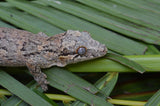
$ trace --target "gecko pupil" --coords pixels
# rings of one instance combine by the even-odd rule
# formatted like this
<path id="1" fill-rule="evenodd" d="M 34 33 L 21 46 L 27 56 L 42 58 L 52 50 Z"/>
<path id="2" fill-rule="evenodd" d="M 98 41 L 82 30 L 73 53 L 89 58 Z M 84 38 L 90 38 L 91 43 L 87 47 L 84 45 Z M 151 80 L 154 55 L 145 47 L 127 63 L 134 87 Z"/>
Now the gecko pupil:
<path id="1" fill-rule="evenodd" d="M 79 49 L 78 47 L 77 53 L 80 55 L 84 55 L 86 52 L 86 48 L 84 47 L 80 47 Z"/>

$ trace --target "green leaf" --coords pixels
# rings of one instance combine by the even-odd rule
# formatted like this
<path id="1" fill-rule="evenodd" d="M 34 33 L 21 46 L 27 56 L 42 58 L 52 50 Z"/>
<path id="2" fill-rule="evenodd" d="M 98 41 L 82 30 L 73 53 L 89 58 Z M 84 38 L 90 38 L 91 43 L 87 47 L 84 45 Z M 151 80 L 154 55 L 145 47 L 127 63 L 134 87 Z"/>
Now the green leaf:
<path id="1" fill-rule="evenodd" d="M 104 96 L 105 95 L 106 98 L 109 96 L 113 89 L 118 79 L 118 73 L 116 72 L 110 72 L 108 73 L 98 80 L 95 84 L 96 87 L 100 89 L 101 93 L 102 91 Z"/>
<path id="2" fill-rule="evenodd" d="M 159 85 L 160 80 L 158 76 L 160 75 L 156 74 L 153 78 L 154 73 L 145 73 L 142 78 L 140 74 L 138 78 L 138 75 L 131 73 L 133 74 L 127 74 L 127 72 L 124 76 L 124 74 L 121 74 L 121 80 L 118 80 L 122 83 L 117 84 L 118 87 L 114 89 L 114 91 L 112 93 L 112 98 L 116 99 L 127 100 L 133 100 L 144 101 L 148 100 L 151 96 L 153 96 L 154 92 L 155 94 L 156 92 L 159 88 L 160 83 Z M 129 92 L 129 94 L 124 93 L 124 91 Z"/>
<path id="3" fill-rule="evenodd" d="M 35 106 L 41 106 L 39 105 L 47 106 L 51 106 L 51 104 L 46 101 L 38 95 L 28 88 L 16 80 L 5 72 L 4 71 L 0 71 L 0 85 L 4 87 L 14 94 L 16 95 L 23 100 L 29 104 Z"/>
<path id="4" fill-rule="evenodd" d="M 39 91 L 40 90 L 34 89 L 33 90 L 34 92 L 44 99 L 51 104 L 53 105 L 51 106 L 59 106 L 54 102 L 52 101 L 54 100 L 49 99 L 44 93 Z"/>
<path id="5" fill-rule="evenodd" d="M 60 0 L 58 1 L 62 4 L 58 4 L 57 2 L 44 0 L 39 0 L 41 1 L 56 8 L 74 15 L 78 17 L 82 18 L 86 20 L 106 28 L 108 28 L 112 30 L 117 31 L 117 32 L 125 35 L 131 37 L 141 40 L 142 40 L 148 43 L 156 44 L 160 44 L 160 42 L 157 42 L 157 40 L 160 40 L 160 36 L 158 31 L 155 31 L 151 29 L 138 25 L 132 23 L 122 19 L 105 13 L 101 11 L 97 11 L 96 9 L 88 7 L 88 6 L 83 5 L 79 3 L 76 3 L 72 1 L 64 0 Z"/>
<path id="6" fill-rule="evenodd" d="M 107 98 L 110 94 L 114 87 L 117 81 L 118 77 L 118 73 L 116 72 L 112 72 L 114 73 L 108 73 L 105 75 L 94 84 L 97 88 L 99 88 L 101 93 L 100 93 L 95 94 L 101 97 L 104 98 L 108 99 Z M 88 105 L 84 103 L 79 101 L 74 101 L 76 102 L 73 102 L 71 106 L 86 106 Z"/>
<path id="7" fill-rule="evenodd" d="M 112 50 L 122 54 L 143 54 L 147 47 L 144 45 L 130 39 L 120 36 L 117 34 L 107 30 L 94 24 L 88 22 L 81 19 L 57 10 L 52 8 L 37 4 L 24 1 L 12 0 L 8 0 L 9 2 L 10 3 L 18 8 L 23 10 L 46 21 L 61 28 L 65 30 L 71 29 L 75 30 L 86 31 L 90 32 L 93 38 L 101 42 L 102 43 L 106 44 L 107 47 Z"/>
<path id="8" fill-rule="evenodd" d="M 148 45 L 148 48 L 145 54 L 147 55 L 156 54 L 160 54 L 160 51 L 157 49 L 159 48 L 157 48 L 153 45 Z"/>
<path id="9" fill-rule="evenodd" d="M 148 101 L 145 105 L 146 106 L 160 106 L 160 90 L 158 90 Z"/>
<path id="10" fill-rule="evenodd" d="M 88 106 L 88 105 L 80 101 L 76 101 L 72 103 L 71 106 Z"/>
<path id="11" fill-rule="evenodd" d="M 116 3 L 111 0 L 75 0 L 78 1 L 92 7 L 102 11 L 118 17 L 124 19 L 125 19 L 134 23 L 136 23 L 140 25 L 142 25 L 146 27 L 148 27 L 152 29 L 158 30 L 158 32 L 160 28 L 159 15 L 155 15 L 144 12 L 138 9 L 139 8 L 134 8 L 134 9 L 120 4 Z M 141 13 L 143 12 L 143 14 Z"/>
<path id="12" fill-rule="evenodd" d="M 7 24 L 4 22 L 0 20 L 0 27 L 5 27 L 14 28 L 14 27 L 8 24 Z"/>
<path id="13" fill-rule="evenodd" d="M 107 58 L 115 61 L 120 63 L 121 64 L 122 64 L 140 73 L 144 73 L 146 70 L 140 65 L 135 62 L 128 59 L 119 55 L 115 54 L 108 53 L 106 57 Z"/>
<path id="14" fill-rule="evenodd" d="M 148 12 L 160 14 L 160 10 L 159 12 L 160 9 L 159 4 L 155 3 L 151 1 L 139 0 L 113 0 L 111 1 L 117 2 L 121 4 L 126 5 L 133 8 L 137 8 L 143 11 L 147 12 L 148 10 Z"/>
<path id="15" fill-rule="evenodd" d="M 7 97 L 6 97 L 2 95 L 1 94 L 0 100 L 0 104 L 1 104 L 7 100 Z"/>
<path id="16" fill-rule="evenodd" d="M 108 59 L 103 58 L 99 58 L 94 60 L 81 62 L 79 63 L 66 66 L 67 69 L 73 72 L 134 72 L 134 70 L 121 64 Z M 143 67 L 144 67 L 145 70 L 149 72 L 159 72 L 160 66 L 160 55 L 135 55 L 131 56 L 123 56 L 126 57 L 131 60 L 139 64 Z"/>
<path id="17" fill-rule="evenodd" d="M 1 104 L 1 106 L 30 106 L 18 97 L 14 95 L 12 96 Z"/>
<path id="18" fill-rule="evenodd" d="M 151 3 L 160 4 L 160 1 L 158 0 L 149 0 Z"/>
<path id="19" fill-rule="evenodd" d="M 57 106 L 57 104 L 53 101 L 47 97 L 45 97 L 47 96 L 42 93 L 44 91 L 39 87 L 41 86 L 37 87 L 38 85 L 38 84 L 34 82 L 36 81 L 32 81 L 28 83 L 27 86 L 28 87 L 31 89 L 37 94 L 45 100 L 49 102 L 52 106 Z M 25 102 L 20 98 L 15 95 L 13 95 L 8 99 L 6 100 L 8 101 L 5 101 L 0 105 L 5 106 L 16 106 L 14 105 L 23 106 L 28 106 L 30 105 Z"/>
<path id="20" fill-rule="evenodd" d="M 3 18 L 1 19 L 5 20 L 21 28 L 25 29 L 34 33 L 43 32 L 51 36 L 51 35 L 55 35 L 55 34 L 63 32 L 64 31 L 60 29 L 42 20 L 31 15 L 27 14 L 12 7 L 7 7 L 3 5 L 5 4 L 1 3 L 0 4 L 0 15 L 1 13 L 0 18 Z M 5 27 L 4 25 L 3 27 Z"/>
<path id="21" fill-rule="evenodd" d="M 48 78 L 49 84 L 54 87 L 74 97 L 79 100 L 84 102 L 90 105 L 101 106 L 111 106 L 113 105 L 109 103 L 103 98 L 101 98 L 95 95 L 96 92 L 97 94 L 98 89 L 84 80 L 65 70 L 58 68 L 54 67 L 56 68 L 53 68 L 45 72 Z"/>

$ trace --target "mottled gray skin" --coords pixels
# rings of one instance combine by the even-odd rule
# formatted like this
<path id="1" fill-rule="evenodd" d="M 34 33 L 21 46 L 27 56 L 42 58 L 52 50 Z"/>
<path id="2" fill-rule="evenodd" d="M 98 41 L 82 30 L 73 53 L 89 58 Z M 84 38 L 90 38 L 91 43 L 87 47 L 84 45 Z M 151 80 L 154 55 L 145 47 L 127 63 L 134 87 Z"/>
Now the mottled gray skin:
<path id="1" fill-rule="evenodd" d="M 0 66 L 9 66 L 14 67 L 27 66 L 34 78 L 41 86 L 43 90 L 47 91 L 47 85 L 48 83 L 46 79 L 48 77 L 43 73 L 41 72 L 41 68 L 48 68 L 52 66 L 56 66 L 63 67 L 67 65 L 68 64 L 76 63 L 82 61 L 88 60 L 100 57 L 105 55 L 107 51 L 105 45 L 101 44 L 93 39 L 91 37 L 88 32 L 83 32 L 68 30 L 67 32 L 55 35 L 56 36 L 49 37 L 43 33 L 41 32 L 37 34 L 34 34 L 30 32 L 22 30 L 6 28 L 0 28 Z M 82 49 L 85 50 L 84 54 L 78 52 L 80 48 L 84 48 Z"/>

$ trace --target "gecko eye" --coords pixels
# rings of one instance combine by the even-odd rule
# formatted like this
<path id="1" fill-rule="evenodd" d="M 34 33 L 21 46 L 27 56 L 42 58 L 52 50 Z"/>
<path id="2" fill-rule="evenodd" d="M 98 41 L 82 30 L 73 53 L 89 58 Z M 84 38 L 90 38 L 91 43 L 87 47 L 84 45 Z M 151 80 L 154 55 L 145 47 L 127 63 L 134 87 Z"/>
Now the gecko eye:
<path id="1" fill-rule="evenodd" d="M 87 51 L 85 47 L 79 47 L 77 50 L 77 54 L 82 55 L 84 55 L 86 52 Z"/>

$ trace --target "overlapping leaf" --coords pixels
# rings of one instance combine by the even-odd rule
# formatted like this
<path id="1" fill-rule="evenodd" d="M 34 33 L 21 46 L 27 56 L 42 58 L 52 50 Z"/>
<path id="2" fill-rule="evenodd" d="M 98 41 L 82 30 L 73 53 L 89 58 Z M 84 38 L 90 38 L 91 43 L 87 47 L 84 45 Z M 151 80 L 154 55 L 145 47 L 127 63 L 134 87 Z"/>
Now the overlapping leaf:
<path id="1" fill-rule="evenodd" d="M 52 1 L 40 0 L 47 4 L 59 9 L 61 9 L 61 10 L 77 16 L 78 17 L 80 17 L 88 21 L 90 21 L 101 26 L 105 27 L 118 32 L 119 33 L 144 41 L 148 43 L 156 44 L 160 44 L 160 43 L 156 41 L 159 39 L 160 41 L 160 33 L 157 31 L 141 26 L 138 24 L 132 23 L 128 21 L 124 20 L 120 18 L 118 18 L 109 14 L 104 13 L 101 11 L 97 11 L 97 10 L 81 4 L 73 2 L 72 0 L 72 2 L 68 0 L 59 0 L 60 4 L 56 3 L 58 2 Z M 124 3 L 126 2 L 121 2 Z"/>
<path id="2" fill-rule="evenodd" d="M 76 0 L 78 1 L 85 4 L 97 9 L 98 9 L 105 12 L 118 17 L 121 18 L 125 19 L 132 22 L 142 25 L 146 27 L 148 27 L 159 31 L 160 27 L 160 22 L 158 22 L 159 18 L 159 15 L 153 15 L 152 13 L 144 12 L 142 11 L 137 8 L 132 8 L 116 3 L 111 0 L 108 1 L 104 0 Z M 143 12 L 143 14 L 141 13 Z"/>
<path id="3" fill-rule="evenodd" d="M 51 104 L 46 101 L 38 95 L 28 88 L 16 80 L 5 72 L 4 71 L 0 71 L 0 85 L 1 85 L 6 88 L 11 92 L 13 93 L 29 104 L 32 105 L 36 106 L 40 105 L 47 106 L 51 106 Z"/>
<path id="4" fill-rule="evenodd" d="M 55 68 L 51 69 L 47 71 L 46 72 L 47 77 L 48 75 L 48 80 L 50 83 L 50 85 L 70 95 L 78 99 L 79 100 L 84 102 L 90 105 L 101 106 L 112 106 L 112 104 L 108 103 L 105 99 L 95 95 L 95 94 L 99 92 L 100 93 L 98 89 L 89 83 L 84 80 L 83 80 L 78 77 L 77 77 L 73 74 L 69 72 L 59 68 Z"/>

